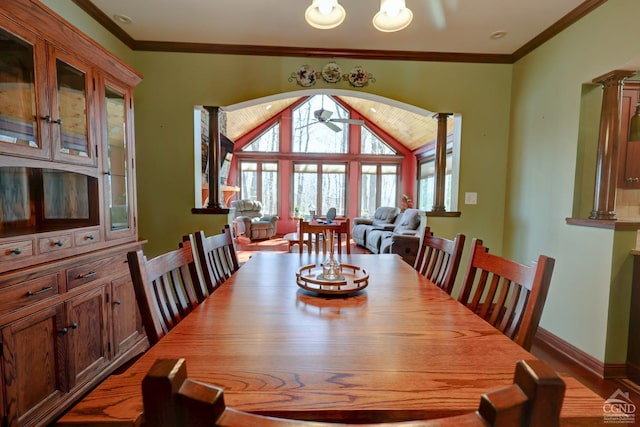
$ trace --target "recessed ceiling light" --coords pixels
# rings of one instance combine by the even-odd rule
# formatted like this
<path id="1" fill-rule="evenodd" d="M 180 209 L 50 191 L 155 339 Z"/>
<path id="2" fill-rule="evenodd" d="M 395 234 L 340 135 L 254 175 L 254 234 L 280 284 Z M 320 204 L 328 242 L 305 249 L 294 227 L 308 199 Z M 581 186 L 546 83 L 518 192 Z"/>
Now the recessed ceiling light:
<path id="1" fill-rule="evenodd" d="M 490 34 L 490 38 L 495 40 L 500 39 L 506 36 L 508 32 L 504 31 L 496 31 Z"/>
<path id="2" fill-rule="evenodd" d="M 378 111 L 373 107 L 371 107 L 370 110 L 371 112 L 375 113 Z"/>
<path id="3" fill-rule="evenodd" d="M 272 108 L 272 104 L 268 104 L 265 108 L 267 109 L 265 110 L 270 110 Z"/>
<path id="4" fill-rule="evenodd" d="M 125 15 L 119 14 L 114 14 L 113 17 L 115 21 L 120 23 L 123 24 L 130 24 L 134 21 L 131 18 Z"/>

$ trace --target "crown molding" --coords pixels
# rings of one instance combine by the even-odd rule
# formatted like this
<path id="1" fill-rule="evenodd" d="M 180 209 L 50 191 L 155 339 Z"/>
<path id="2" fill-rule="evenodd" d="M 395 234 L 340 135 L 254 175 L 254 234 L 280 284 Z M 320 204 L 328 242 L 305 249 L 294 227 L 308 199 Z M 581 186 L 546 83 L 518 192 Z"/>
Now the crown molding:
<path id="1" fill-rule="evenodd" d="M 513 64 L 544 43 L 607 1 L 608 0 L 586 0 L 548 28 L 511 54 L 471 53 L 415 51 L 375 50 L 319 48 L 278 46 L 242 45 L 203 43 L 196 43 L 145 41 L 136 40 L 123 30 L 109 17 L 94 5 L 91 0 L 72 0 L 75 4 L 126 45 L 134 51 L 151 51 L 196 53 L 247 55 L 285 57 L 314 57 L 412 61 L 433 62 L 491 63 L 500 64 Z"/>

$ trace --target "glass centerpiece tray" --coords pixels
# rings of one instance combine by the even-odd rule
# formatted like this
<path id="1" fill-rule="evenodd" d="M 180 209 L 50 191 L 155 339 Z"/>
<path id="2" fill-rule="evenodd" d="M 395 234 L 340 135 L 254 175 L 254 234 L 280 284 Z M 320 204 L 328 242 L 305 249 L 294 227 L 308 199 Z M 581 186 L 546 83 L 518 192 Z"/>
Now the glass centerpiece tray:
<path id="1" fill-rule="evenodd" d="M 322 267 L 313 264 L 300 267 L 296 273 L 296 281 L 299 287 L 320 295 L 346 295 L 355 293 L 367 287 L 368 285 L 369 275 L 365 270 L 353 265 L 345 264 L 340 264 L 338 274 L 326 275 Z"/>

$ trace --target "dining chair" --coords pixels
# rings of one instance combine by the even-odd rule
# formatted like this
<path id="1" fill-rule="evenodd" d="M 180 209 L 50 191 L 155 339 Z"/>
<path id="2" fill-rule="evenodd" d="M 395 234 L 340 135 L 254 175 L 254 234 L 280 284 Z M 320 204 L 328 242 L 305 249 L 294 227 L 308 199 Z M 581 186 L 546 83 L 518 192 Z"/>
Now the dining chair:
<path id="1" fill-rule="evenodd" d="M 356 423 L 334 423 L 278 418 L 241 411 L 226 406 L 223 389 L 202 382 L 188 379 L 185 359 L 160 359 L 155 361 L 142 382 L 142 390 L 145 425 L 160 427 L 195 426 L 244 427 L 334 427 L 355 425 L 389 427 L 484 427 L 488 426 L 503 427 L 559 427 L 560 413 L 565 391 L 565 383 L 549 365 L 540 360 L 517 361 L 515 369 L 513 384 L 481 395 L 477 411 L 449 417 L 436 419 L 368 424 Z"/>
<path id="2" fill-rule="evenodd" d="M 230 226 L 226 224 L 221 233 L 216 235 L 206 236 L 203 230 L 198 231 L 192 235 L 183 236 L 183 241 L 190 241 L 195 250 L 196 256 L 202 272 L 205 287 L 196 291 L 200 303 L 236 271 L 240 268 L 235 245 Z"/>
<path id="3" fill-rule="evenodd" d="M 457 276 L 464 246 L 465 239 L 465 235 L 458 233 L 453 240 L 434 236 L 427 225 L 425 230 L 420 249 L 414 267 L 419 272 L 426 277 L 432 282 L 449 294 L 451 294 Z"/>
<path id="4" fill-rule="evenodd" d="M 540 255 L 537 261 L 528 266 L 516 262 L 496 255 L 490 254 L 481 239 L 473 239 L 470 258 L 460 294 L 458 300 L 524 348 L 530 350 L 542 313 L 547 295 L 555 262 L 554 258 Z"/>
<path id="5" fill-rule="evenodd" d="M 150 346 L 154 345 L 199 304 L 195 290 L 201 287 L 202 279 L 195 263 L 193 249 L 190 241 L 186 241 L 181 243 L 179 248 L 162 254 L 147 260 L 142 250 L 132 251 L 127 254 L 128 262 L 134 289 L 143 324 Z"/>
<path id="6" fill-rule="evenodd" d="M 311 253 L 315 250 L 316 255 L 320 253 L 321 247 L 324 254 L 326 254 L 326 247 L 323 236 L 323 228 L 313 223 L 313 219 L 307 220 L 300 217 L 297 228 L 297 233 L 299 240 L 298 244 L 299 246 L 299 253 L 303 254 L 303 247 L 305 244 L 305 239 L 309 253 Z"/>

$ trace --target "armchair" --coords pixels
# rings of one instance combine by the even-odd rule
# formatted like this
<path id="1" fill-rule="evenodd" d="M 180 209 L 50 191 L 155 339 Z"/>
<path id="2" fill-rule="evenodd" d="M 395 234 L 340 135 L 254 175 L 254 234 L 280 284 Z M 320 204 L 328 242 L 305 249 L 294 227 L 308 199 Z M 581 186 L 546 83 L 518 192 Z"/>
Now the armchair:
<path id="1" fill-rule="evenodd" d="M 277 215 L 262 215 L 262 202 L 254 200 L 238 200 L 230 202 L 235 216 L 233 220 L 236 235 L 243 235 L 251 240 L 259 240 L 268 239 L 275 236 L 277 228 L 277 222 L 279 218 Z"/>

